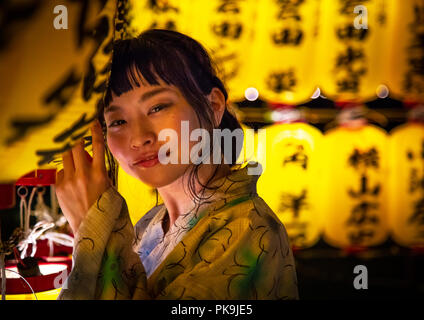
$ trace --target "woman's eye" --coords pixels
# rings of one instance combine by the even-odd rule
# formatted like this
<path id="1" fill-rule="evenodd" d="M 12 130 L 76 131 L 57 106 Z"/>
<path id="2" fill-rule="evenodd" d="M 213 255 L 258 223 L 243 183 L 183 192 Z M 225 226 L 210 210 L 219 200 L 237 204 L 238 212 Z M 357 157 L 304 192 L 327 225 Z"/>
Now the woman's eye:
<path id="1" fill-rule="evenodd" d="M 123 124 L 124 124 L 125 120 L 114 120 L 116 121 L 112 121 L 109 125 L 108 127 L 114 127 L 119 126 Z"/>
<path id="2" fill-rule="evenodd" d="M 160 104 L 158 105 L 157 105 L 151 109 L 150 110 L 149 114 L 150 113 L 156 113 L 165 108 L 170 104 Z"/>

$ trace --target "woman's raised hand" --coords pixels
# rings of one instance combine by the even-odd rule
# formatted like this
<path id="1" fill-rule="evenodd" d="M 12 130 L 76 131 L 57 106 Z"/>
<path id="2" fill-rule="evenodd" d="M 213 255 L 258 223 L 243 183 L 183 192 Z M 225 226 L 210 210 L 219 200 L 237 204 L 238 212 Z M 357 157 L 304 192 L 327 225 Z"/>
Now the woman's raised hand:
<path id="1" fill-rule="evenodd" d="M 110 179 L 108 177 L 105 164 L 105 148 L 102 130 L 99 121 L 95 120 L 91 126 L 93 153 L 93 160 L 90 156 L 84 149 L 84 141 L 83 139 L 75 146 L 62 155 L 63 163 L 63 169 L 58 172 L 56 178 L 56 195 L 61 209 L 75 234 L 89 209 L 97 200 L 111 185 Z"/>

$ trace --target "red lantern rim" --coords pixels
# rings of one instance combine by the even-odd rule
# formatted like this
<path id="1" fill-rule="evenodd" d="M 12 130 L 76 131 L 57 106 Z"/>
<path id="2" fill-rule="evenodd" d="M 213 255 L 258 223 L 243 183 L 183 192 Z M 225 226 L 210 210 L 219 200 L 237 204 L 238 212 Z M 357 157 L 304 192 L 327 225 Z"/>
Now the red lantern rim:
<path id="1" fill-rule="evenodd" d="M 36 170 L 29 172 L 31 173 L 26 174 L 17 180 L 15 184 L 21 186 L 49 186 L 56 183 L 56 169 L 38 169 Z"/>
<path id="2" fill-rule="evenodd" d="M 6 294 L 32 294 L 33 289 L 34 293 L 47 291 L 55 289 L 55 279 L 61 275 L 63 282 L 67 277 L 62 277 L 61 273 L 65 271 L 68 275 L 70 272 L 70 268 L 69 264 L 64 261 L 62 262 L 39 262 L 39 267 L 43 266 L 48 265 L 61 267 L 59 271 L 52 273 L 44 275 L 32 277 L 25 277 L 25 280 L 29 283 L 27 284 L 21 277 L 15 278 L 7 278 L 6 274 Z M 6 266 L 6 270 L 16 268 L 16 265 Z M 32 290 L 28 285 L 29 284 L 32 288 Z"/>
<path id="3" fill-rule="evenodd" d="M 421 105 L 423 105 L 423 103 L 418 102 L 420 101 L 412 100 L 407 100 L 403 101 L 403 104 L 405 108 L 409 109 L 413 109 Z"/>
<path id="4" fill-rule="evenodd" d="M 296 105 L 282 103 L 274 102 L 269 102 L 268 104 L 269 108 L 273 110 L 290 109 L 295 109 L 296 107 Z"/>
<path id="5" fill-rule="evenodd" d="M 339 101 L 335 101 L 334 104 L 336 108 L 344 109 L 357 107 L 362 105 L 365 104 L 361 101 L 357 100 L 347 100 L 345 101 L 341 100 Z"/>

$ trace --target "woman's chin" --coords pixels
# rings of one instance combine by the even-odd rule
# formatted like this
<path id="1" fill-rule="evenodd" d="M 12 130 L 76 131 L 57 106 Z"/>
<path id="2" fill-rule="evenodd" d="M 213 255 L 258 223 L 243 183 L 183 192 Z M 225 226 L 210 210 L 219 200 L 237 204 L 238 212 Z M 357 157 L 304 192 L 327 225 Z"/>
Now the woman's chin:
<path id="1" fill-rule="evenodd" d="M 154 188 L 160 188 L 168 185 L 172 183 L 182 176 L 185 173 L 186 167 L 185 165 L 176 165 L 168 164 L 164 165 L 156 166 L 147 170 L 135 170 L 131 175 L 146 184 Z"/>

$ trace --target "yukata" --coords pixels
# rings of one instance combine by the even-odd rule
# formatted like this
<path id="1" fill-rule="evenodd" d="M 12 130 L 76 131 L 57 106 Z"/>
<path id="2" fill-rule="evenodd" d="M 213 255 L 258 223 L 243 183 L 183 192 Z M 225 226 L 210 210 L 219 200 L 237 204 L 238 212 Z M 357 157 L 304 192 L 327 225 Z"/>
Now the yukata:
<path id="1" fill-rule="evenodd" d="M 163 219 L 167 218 L 167 210 L 163 204 L 150 210 L 134 227 L 131 222 L 125 201 L 114 187 L 109 187 L 89 210 L 78 231 L 75 235 L 72 270 L 57 299 L 228 299 L 298 299 L 297 281 L 294 258 L 285 228 L 276 215 L 256 193 L 257 175 L 249 175 L 248 167 L 232 170 L 230 174 L 213 182 L 215 190 L 209 191 L 207 200 L 203 201 L 198 209 L 180 216 L 169 228 L 168 232 L 163 232 Z"/>

